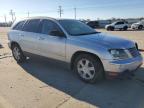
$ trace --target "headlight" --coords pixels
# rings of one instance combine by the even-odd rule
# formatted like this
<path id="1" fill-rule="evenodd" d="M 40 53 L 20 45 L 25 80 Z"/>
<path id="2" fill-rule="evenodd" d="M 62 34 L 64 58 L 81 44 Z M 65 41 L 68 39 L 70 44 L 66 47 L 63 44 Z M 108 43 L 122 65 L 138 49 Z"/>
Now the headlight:
<path id="1" fill-rule="evenodd" d="M 122 49 L 110 49 L 109 51 L 113 58 L 113 59 L 117 59 L 115 60 L 120 59 L 125 59 L 129 58 L 129 56 L 126 50 Z"/>

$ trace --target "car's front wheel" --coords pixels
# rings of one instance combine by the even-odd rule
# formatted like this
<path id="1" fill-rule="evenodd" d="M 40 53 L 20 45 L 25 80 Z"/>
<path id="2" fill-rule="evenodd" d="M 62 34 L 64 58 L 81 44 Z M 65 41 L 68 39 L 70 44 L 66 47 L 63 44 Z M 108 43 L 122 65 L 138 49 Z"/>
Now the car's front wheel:
<path id="1" fill-rule="evenodd" d="M 104 78 L 104 70 L 102 64 L 98 58 L 88 54 L 81 54 L 83 55 L 79 55 L 76 59 L 74 63 L 74 69 L 76 73 L 77 73 L 80 78 L 81 79 L 86 82 L 90 83 L 94 83 L 98 80 L 100 80 Z"/>
<path id="2" fill-rule="evenodd" d="M 110 26 L 108 28 L 107 26 L 107 31 L 114 31 L 114 27 Z"/>
<path id="3" fill-rule="evenodd" d="M 143 28 L 143 26 L 141 25 L 137 28 L 140 30 L 144 29 Z"/>
<path id="4" fill-rule="evenodd" d="M 23 53 L 20 47 L 18 47 L 20 46 L 16 44 L 12 46 L 12 53 L 15 60 L 19 63 L 21 63 L 25 61 L 26 59 L 26 58 Z"/>

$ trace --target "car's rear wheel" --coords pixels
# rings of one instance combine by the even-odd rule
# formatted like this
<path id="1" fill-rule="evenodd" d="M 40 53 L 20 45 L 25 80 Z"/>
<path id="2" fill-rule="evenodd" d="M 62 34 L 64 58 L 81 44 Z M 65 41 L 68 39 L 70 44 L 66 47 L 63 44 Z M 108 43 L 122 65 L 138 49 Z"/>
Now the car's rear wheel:
<path id="1" fill-rule="evenodd" d="M 12 53 L 15 60 L 19 63 L 21 63 L 25 61 L 26 59 L 26 58 L 23 53 L 23 52 L 19 46 L 20 45 L 14 44 L 12 47 Z"/>
<path id="2" fill-rule="evenodd" d="M 76 73 L 77 73 L 80 78 L 81 79 L 86 82 L 90 83 L 94 83 L 98 80 L 100 80 L 104 78 L 104 70 L 102 64 L 98 58 L 88 54 L 81 54 L 83 55 L 79 55 L 75 60 L 74 65 L 74 69 Z"/>

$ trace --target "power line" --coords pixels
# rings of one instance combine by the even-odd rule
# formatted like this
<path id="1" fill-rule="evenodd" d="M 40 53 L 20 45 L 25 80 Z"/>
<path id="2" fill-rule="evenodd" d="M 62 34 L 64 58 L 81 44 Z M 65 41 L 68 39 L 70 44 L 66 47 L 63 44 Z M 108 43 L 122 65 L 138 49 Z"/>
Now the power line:
<path id="1" fill-rule="evenodd" d="M 60 19 L 63 13 L 62 6 L 59 6 L 58 12 L 60 17 Z"/>

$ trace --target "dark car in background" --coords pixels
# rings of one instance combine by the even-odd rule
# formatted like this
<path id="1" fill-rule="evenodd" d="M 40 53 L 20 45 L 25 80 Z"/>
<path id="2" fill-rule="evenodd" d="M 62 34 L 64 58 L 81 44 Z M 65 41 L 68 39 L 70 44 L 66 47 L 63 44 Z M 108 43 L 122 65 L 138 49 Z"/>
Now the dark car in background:
<path id="1" fill-rule="evenodd" d="M 99 22 L 97 21 L 90 21 L 86 24 L 92 28 L 94 28 L 94 29 L 99 27 Z"/>

